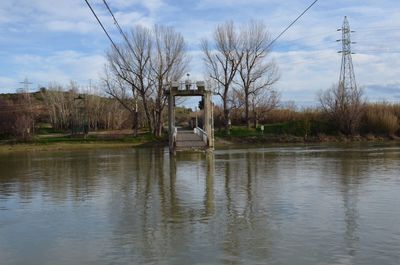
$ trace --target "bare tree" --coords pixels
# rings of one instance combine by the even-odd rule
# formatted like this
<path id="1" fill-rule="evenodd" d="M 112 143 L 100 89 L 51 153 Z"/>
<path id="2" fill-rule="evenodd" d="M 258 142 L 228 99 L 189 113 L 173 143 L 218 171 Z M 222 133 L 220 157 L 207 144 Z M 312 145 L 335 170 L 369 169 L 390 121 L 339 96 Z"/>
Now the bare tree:
<path id="1" fill-rule="evenodd" d="M 150 111 L 147 105 L 147 98 L 151 92 L 151 80 L 149 76 L 152 42 L 151 32 L 146 28 L 137 25 L 127 36 L 128 41 L 118 46 L 116 50 L 113 46 L 107 54 L 108 63 L 105 68 L 105 74 L 103 81 L 106 93 L 110 95 L 114 98 L 127 110 L 131 113 L 133 123 L 134 135 L 138 134 L 138 100 L 139 96 L 142 98 L 145 112 L 150 130 L 153 128 Z"/>
<path id="2" fill-rule="evenodd" d="M 40 92 L 42 93 L 42 97 L 48 110 L 50 121 L 53 127 L 53 128 L 60 129 L 64 130 L 69 128 L 71 124 L 72 118 L 76 111 L 74 99 L 77 97 L 78 89 L 77 85 L 71 81 L 70 85 L 65 90 L 61 85 L 54 83 L 49 85 L 47 90 Z"/>
<path id="3" fill-rule="evenodd" d="M 170 81 L 177 80 L 181 78 L 187 66 L 186 45 L 182 35 L 178 33 L 171 27 L 159 26 L 154 26 L 153 31 L 140 26 L 136 26 L 130 33 L 128 37 L 128 41 L 120 45 L 117 51 L 114 47 L 107 55 L 108 62 L 104 79 L 105 91 L 117 100 L 128 110 L 132 113 L 134 124 L 137 130 L 138 121 L 139 97 L 148 122 L 149 129 L 155 136 L 160 136 L 162 132 L 163 122 L 163 112 L 166 102 L 164 90 Z"/>
<path id="4" fill-rule="evenodd" d="M 343 133 L 347 135 L 353 135 L 357 132 L 359 128 L 365 102 L 363 98 L 363 92 L 361 88 L 355 87 L 346 90 L 344 86 L 341 82 L 339 85 L 333 85 L 331 88 L 320 94 L 319 99 L 321 106 L 324 111 L 337 126 L 339 130 Z"/>
<path id="5" fill-rule="evenodd" d="M 250 109 L 250 105 L 253 105 L 253 112 L 254 124 L 257 124 L 255 112 L 256 102 L 258 101 L 257 96 L 263 94 L 262 100 L 267 102 L 268 106 L 274 106 L 277 98 L 275 93 L 263 93 L 263 90 L 270 91 L 272 85 L 276 83 L 279 79 L 277 67 L 274 61 L 268 60 L 267 61 L 269 52 L 268 45 L 270 41 L 270 38 L 265 25 L 261 22 L 251 21 L 242 28 L 240 38 L 241 36 L 242 49 L 243 57 L 238 67 L 239 79 L 239 85 L 244 95 L 245 117 L 247 123 L 247 127 L 250 128 L 250 117 L 249 113 Z M 252 99 L 250 103 L 250 98 Z"/>
<path id="6" fill-rule="evenodd" d="M 0 97 L 0 136 L 10 136 L 14 137 L 19 140 L 27 140 L 32 137 L 34 133 L 33 129 L 34 123 L 34 119 L 37 113 L 36 107 L 29 103 L 29 99 L 26 97 L 31 96 L 27 92 L 22 94 L 18 93 L 13 99 L 7 100 Z"/>
<path id="7" fill-rule="evenodd" d="M 83 96 L 79 97 L 83 99 L 84 107 L 86 112 L 88 128 L 92 131 L 96 131 L 99 129 L 107 129 L 109 128 L 107 120 L 107 116 L 109 115 L 109 109 L 112 109 L 114 107 L 108 105 L 112 105 L 117 101 L 114 99 L 110 100 L 104 97 L 99 93 L 100 91 L 96 83 L 95 84 L 89 83 L 91 85 L 81 91 L 85 95 Z M 117 113 L 113 114 L 113 118 L 117 118 Z M 119 112 L 119 109 L 114 111 Z M 120 105 L 117 106 L 120 107 Z M 119 121 L 116 122 L 119 123 Z"/>
<path id="8" fill-rule="evenodd" d="M 182 78 L 188 65 L 188 58 L 186 55 L 186 44 L 182 35 L 176 32 L 172 27 L 160 26 L 156 25 L 153 30 L 155 46 L 151 60 L 152 69 L 151 76 L 154 86 L 153 96 L 154 102 L 153 115 L 153 119 L 155 126 L 153 134 L 157 136 L 160 136 L 162 132 L 163 120 L 163 111 L 165 107 L 167 98 L 164 94 L 164 91 L 170 82 L 178 80 Z"/>
<path id="9" fill-rule="evenodd" d="M 136 137 L 138 133 L 138 127 L 137 118 L 138 114 L 137 99 L 137 95 L 135 87 L 131 85 L 127 82 L 116 72 L 112 70 L 110 70 L 106 65 L 103 78 L 103 85 L 105 92 L 111 96 L 119 102 L 121 106 L 125 108 L 130 114 L 132 118 L 133 133 Z M 116 67 L 117 70 L 121 70 L 120 68 Z"/>
<path id="10" fill-rule="evenodd" d="M 223 119 L 225 130 L 228 131 L 228 123 L 231 106 L 230 105 L 230 96 L 229 92 L 241 61 L 243 57 L 243 53 L 241 47 L 241 40 L 233 22 L 226 22 L 226 23 L 218 25 L 214 32 L 213 39 L 213 45 L 211 48 L 208 39 L 202 39 L 202 48 L 204 55 L 204 60 L 208 76 L 216 83 L 217 87 L 216 93 L 221 97 L 223 105 Z"/>
<path id="11" fill-rule="evenodd" d="M 1 97 L 0 98 L 0 136 L 6 136 L 13 135 L 13 131 L 12 129 L 14 125 L 15 121 L 14 117 L 16 111 L 13 103 L 11 100 L 7 100 Z"/>

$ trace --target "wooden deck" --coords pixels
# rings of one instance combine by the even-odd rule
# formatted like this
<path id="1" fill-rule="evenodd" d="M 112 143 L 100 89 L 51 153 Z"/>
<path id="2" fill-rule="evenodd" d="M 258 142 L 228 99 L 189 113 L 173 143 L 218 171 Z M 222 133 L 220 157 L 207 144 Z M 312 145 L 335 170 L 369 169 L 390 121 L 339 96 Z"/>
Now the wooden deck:
<path id="1" fill-rule="evenodd" d="M 175 148 L 176 146 L 176 151 L 189 150 L 202 150 L 206 149 L 207 145 L 206 144 L 199 135 L 196 134 L 192 131 L 183 131 L 179 130 L 176 137 L 176 143 Z"/>

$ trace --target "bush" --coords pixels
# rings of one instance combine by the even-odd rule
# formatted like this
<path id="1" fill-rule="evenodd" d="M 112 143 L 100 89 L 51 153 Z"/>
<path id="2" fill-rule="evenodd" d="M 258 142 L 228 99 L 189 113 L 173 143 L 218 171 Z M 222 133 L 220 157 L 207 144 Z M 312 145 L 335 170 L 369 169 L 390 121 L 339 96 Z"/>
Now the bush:
<path id="1" fill-rule="evenodd" d="M 21 140 L 26 140 L 30 139 L 32 135 L 33 125 L 32 110 L 29 108 L 24 108 L 23 101 L 18 101 L 14 102 L 11 100 L 0 99 L 0 138 L 7 138 L 12 137 Z"/>
<path id="2" fill-rule="evenodd" d="M 365 122 L 365 131 L 369 133 L 385 134 L 392 135 L 396 134 L 399 129 L 399 120 L 395 113 L 395 105 L 391 105 L 386 103 L 382 103 L 376 104 L 367 105 L 364 118 Z"/>

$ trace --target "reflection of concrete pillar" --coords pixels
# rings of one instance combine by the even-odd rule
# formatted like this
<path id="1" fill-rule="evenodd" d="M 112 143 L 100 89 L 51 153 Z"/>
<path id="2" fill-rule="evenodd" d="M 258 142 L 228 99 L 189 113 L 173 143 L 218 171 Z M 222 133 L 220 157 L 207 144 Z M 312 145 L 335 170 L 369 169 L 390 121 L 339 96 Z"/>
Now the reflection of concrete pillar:
<path id="1" fill-rule="evenodd" d="M 169 218 L 174 218 L 179 215 L 180 210 L 179 207 L 179 201 L 176 192 L 176 185 L 177 169 L 177 165 L 176 156 L 171 154 L 170 154 L 169 160 L 170 159 L 169 185 L 170 184 L 169 188 L 170 194 L 169 192 L 170 203 L 169 207 L 170 207 L 168 215 Z"/>
<path id="2" fill-rule="evenodd" d="M 168 95 L 168 124 L 169 142 L 169 148 L 172 153 L 174 147 L 173 138 L 174 129 L 175 125 L 174 104 L 174 96 L 171 90 L 170 93 Z"/>
<path id="3" fill-rule="evenodd" d="M 173 194 L 175 197 L 175 187 L 176 177 L 177 171 L 176 158 L 175 156 L 170 155 L 169 159 L 170 167 L 170 190 Z M 171 197 L 173 197 L 172 195 Z"/>
<path id="4" fill-rule="evenodd" d="M 206 189 L 205 200 L 205 206 L 207 215 L 213 214 L 214 210 L 214 154 L 212 153 L 207 153 L 206 156 L 206 184 L 205 191 Z"/>

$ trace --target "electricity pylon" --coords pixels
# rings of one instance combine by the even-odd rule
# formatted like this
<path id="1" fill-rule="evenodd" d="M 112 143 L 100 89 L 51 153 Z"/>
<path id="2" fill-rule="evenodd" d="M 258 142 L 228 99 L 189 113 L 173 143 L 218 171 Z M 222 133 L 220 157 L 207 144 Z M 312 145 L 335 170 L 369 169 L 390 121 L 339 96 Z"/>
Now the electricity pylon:
<path id="1" fill-rule="evenodd" d="M 342 54 L 341 68 L 339 80 L 339 86 L 343 87 L 344 92 L 349 91 L 357 90 L 357 86 L 353 67 L 352 58 L 352 52 L 351 45 L 356 43 L 351 41 L 351 35 L 354 31 L 350 31 L 350 26 L 346 16 L 345 15 L 342 27 L 337 30 L 342 32 L 342 39 L 337 40 L 338 42 L 342 42 L 342 50 L 338 52 Z"/>

